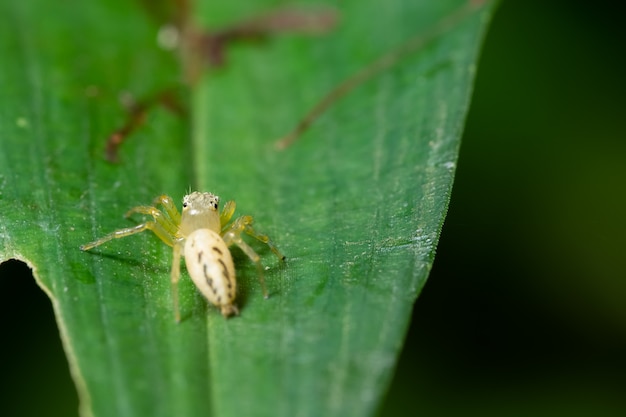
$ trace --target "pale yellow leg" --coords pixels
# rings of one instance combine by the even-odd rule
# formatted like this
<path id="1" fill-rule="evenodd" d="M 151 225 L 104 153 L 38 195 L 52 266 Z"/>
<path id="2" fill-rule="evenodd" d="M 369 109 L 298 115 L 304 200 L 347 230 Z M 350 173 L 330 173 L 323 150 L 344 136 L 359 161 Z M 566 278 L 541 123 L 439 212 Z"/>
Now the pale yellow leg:
<path id="1" fill-rule="evenodd" d="M 228 229 L 227 224 L 230 220 L 232 217 L 236 209 L 236 202 L 231 200 L 226 203 L 220 214 L 220 224 L 222 228 L 222 232 Z"/>
<path id="2" fill-rule="evenodd" d="M 265 284 L 263 269 L 259 256 L 241 237 L 241 233 L 243 232 L 268 245 L 271 250 L 280 260 L 285 260 L 284 256 L 271 241 L 268 236 L 258 233 L 252 228 L 253 218 L 250 216 L 241 216 L 234 221 L 231 225 L 225 228 L 226 232 L 222 235 L 227 246 L 234 244 L 238 246 L 250 259 L 250 260 L 256 264 L 257 268 L 258 277 L 262 287 L 264 297 L 268 299 L 268 293 Z"/>
<path id="3" fill-rule="evenodd" d="M 114 239 L 122 238 L 149 230 L 153 231 L 162 241 L 172 247 L 174 243 L 172 236 L 157 223 L 153 222 L 146 222 L 133 227 L 120 229 L 108 234 L 92 242 L 80 246 L 80 249 L 84 251 L 88 250 Z"/>
<path id="4" fill-rule="evenodd" d="M 249 223 L 244 229 L 244 232 L 250 236 L 266 244 L 275 255 L 281 260 L 285 260 L 285 256 L 283 255 L 269 238 L 267 235 L 261 234 L 255 231 Z"/>
<path id="5" fill-rule="evenodd" d="M 181 216 L 173 200 L 170 196 L 166 195 L 162 195 L 154 199 L 153 204 L 158 205 L 156 204 L 161 204 L 165 210 L 167 214 L 175 225 L 179 225 L 181 221 Z"/>
<path id="6" fill-rule="evenodd" d="M 130 217 L 134 213 L 152 216 L 157 223 L 166 231 L 172 236 L 176 236 L 178 232 L 178 228 L 177 223 L 174 223 L 174 221 L 167 217 L 159 210 L 154 207 L 150 206 L 138 206 L 130 209 L 125 215 L 125 217 Z"/>
<path id="7" fill-rule="evenodd" d="M 268 292 L 265 283 L 262 264 L 261 264 L 259 255 L 244 241 L 241 239 L 240 234 L 236 231 L 229 231 L 222 237 L 227 246 L 231 246 L 233 244 L 237 245 L 250 259 L 250 260 L 256 264 L 258 276 L 259 281 L 261 285 L 264 298 L 269 298 Z"/>
<path id="8" fill-rule="evenodd" d="M 280 260 L 284 260 L 285 256 L 283 255 L 269 238 L 268 236 L 257 232 L 252 226 L 253 220 L 251 216 L 246 215 L 238 218 L 234 221 L 230 227 L 230 230 L 237 231 L 237 233 L 244 232 L 250 236 L 266 244 L 270 249 Z"/>
<path id="9" fill-rule="evenodd" d="M 180 277 L 180 272 L 181 252 L 182 248 L 181 244 L 175 244 L 173 248 L 173 257 L 171 275 L 171 288 L 173 301 L 173 305 L 176 324 L 180 322 L 180 315 L 178 295 L 178 284 Z"/>

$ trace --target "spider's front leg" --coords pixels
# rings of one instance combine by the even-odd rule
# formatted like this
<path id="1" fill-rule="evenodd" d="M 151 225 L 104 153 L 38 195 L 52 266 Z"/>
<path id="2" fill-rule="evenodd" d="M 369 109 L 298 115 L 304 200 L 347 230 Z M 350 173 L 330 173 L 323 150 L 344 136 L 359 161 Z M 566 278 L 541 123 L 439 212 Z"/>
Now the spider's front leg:
<path id="1" fill-rule="evenodd" d="M 133 227 L 116 230 L 92 242 L 80 246 L 81 251 L 86 251 L 114 239 L 122 238 L 149 230 L 153 231 L 162 241 L 170 246 L 173 246 L 173 238 L 161 225 L 153 221 L 149 221 Z"/>
<path id="2" fill-rule="evenodd" d="M 140 233 L 146 230 L 150 230 L 160 239 L 169 246 L 173 246 L 175 241 L 178 237 L 178 231 L 180 220 L 180 215 L 171 201 L 170 197 L 164 195 L 157 198 L 155 201 L 163 205 L 167 213 L 167 217 L 159 210 L 151 206 L 139 206 L 131 208 L 126 214 L 126 218 L 135 213 L 153 216 L 154 221 L 145 222 L 133 227 L 125 228 L 114 231 L 92 242 L 80 246 L 81 250 L 86 251 L 114 239 L 121 238 Z"/>
<path id="3" fill-rule="evenodd" d="M 153 204 L 156 206 L 160 204 L 165 210 L 165 211 L 171 220 L 172 223 L 177 226 L 180 225 L 181 220 L 181 216 L 173 200 L 170 196 L 163 194 L 154 199 Z"/>

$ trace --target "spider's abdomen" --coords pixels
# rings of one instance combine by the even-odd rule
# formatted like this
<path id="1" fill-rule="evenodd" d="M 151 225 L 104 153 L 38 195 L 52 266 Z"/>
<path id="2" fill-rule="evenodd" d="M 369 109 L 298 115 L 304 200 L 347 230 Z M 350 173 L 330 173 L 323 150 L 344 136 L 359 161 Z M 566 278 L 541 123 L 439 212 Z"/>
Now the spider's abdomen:
<path id="1" fill-rule="evenodd" d="M 237 307 L 233 304 L 236 294 L 236 282 L 234 264 L 229 250 L 219 234 L 209 229 L 198 229 L 191 233 L 186 240 L 184 250 L 184 255 L 188 272 L 197 287 L 210 302 L 220 308 L 223 315 L 228 316 L 239 313 Z"/>

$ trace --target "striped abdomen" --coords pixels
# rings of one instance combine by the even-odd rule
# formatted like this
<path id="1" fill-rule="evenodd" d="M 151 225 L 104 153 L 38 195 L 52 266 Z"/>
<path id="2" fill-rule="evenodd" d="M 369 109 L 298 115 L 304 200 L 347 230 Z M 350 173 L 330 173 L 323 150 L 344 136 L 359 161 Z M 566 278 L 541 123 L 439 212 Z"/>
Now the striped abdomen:
<path id="1" fill-rule="evenodd" d="M 191 233 L 186 240 L 184 250 L 185 259 L 188 272 L 195 284 L 209 301 L 220 308 L 223 315 L 228 316 L 239 313 L 234 303 L 236 292 L 235 270 L 231 255 L 222 238 L 215 232 L 209 229 L 198 229 Z"/>

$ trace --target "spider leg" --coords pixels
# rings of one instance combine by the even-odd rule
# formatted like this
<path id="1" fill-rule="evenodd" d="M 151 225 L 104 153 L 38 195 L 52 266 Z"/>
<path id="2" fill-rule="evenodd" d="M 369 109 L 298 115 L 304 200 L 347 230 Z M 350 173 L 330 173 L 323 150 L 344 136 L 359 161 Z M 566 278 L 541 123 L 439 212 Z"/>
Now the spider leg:
<path id="1" fill-rule="evenodd" d="M 278 258 L 280 260 L 285 260 L 285 256 L 283 255 L 269 238 L 268 236 L 257 232 L 250 224 L 246 224 L 244 230 L 245 233 L 254 238 L 266 244 L 270 249 Z"/>
<path id="2" fill-rule="evenodd" d="M 232 229 L 223 234 L 223 239 L 226 245 L 230 246 L 234 244 L 240 248 L 250 259 L 250 260 L 256 264 L 258 277 L 259 281 L 261 285 L 264 298 L 269 298 L 265 282 L 263 271 L 263 267 L 260 261 L 260 257 L 241 237 L 241 230 Z"/>
<path id="3" fill-rule="evenodd" d="M 167 195 L 161 195 L 155 199 L 153 203 L 155 205 L 161 204 L 169 217 L 175 225 L 179 225 L 181 221 L 181 215 L 173 201 L 171 197 Z"/>
<path id="4" fill-rule="evenodd" d="M 227 223 L 229 222 L 232 217 L 234 213 L 236 208 L 236 204 L 235 201 L 231 200 L 227 202 L 226 203 L 220 214 L 220 224 L 223 232 L 228 228 Z"/>
<path id="5" fill-rule="evenodd" d="M 165 243 L 170 246 L 174 246 L 174 241 L 172 236 L 158 223 L 150 221 L 130 228 L 119 229 L 100 238 L 95 241 L 80 246 L 81 250 L 85 251 L 93 248 L 114 239 L 122 238 L 142 232 L 146 230 L 150 230 Z"/>
<path id="6" fill-rule="evenodd" d="M 281 260 L 285 260 L 285 256 L 280 252 L 276 246 L 270 239 L 267 235 L 262 234 L 256 231 L 252 226 L 253 221 L 253 217 L 248 215 L 237 218 L 228 228 L 224 228 L 224 231 L 235 231 L 239 234 L 243 232 L 252 237 L 267 245 L 274 254 Z"/>
<path id="7" fill-rule="evenodd" d="M 227 246 L 236 245 L 256 264 L 258 277 L 262 287 L 264 297 L 268 299 L 268 294 L 266 289 L 263 271 L 263 267 L 260 261 L 260 257 L 241 237 L 241 233 L 243 232 L 268 245 L 271 250 L 280 260 L 285 260 L 284 256 L 271 241 L 268 236 L 262 234 L 255 231 L 252 227 L 253 220 L 252 216 L 241 216 L 228 226 L 224 228 L 222 237 Z M 233 212 L 234 210 L 234 202 L 233 204 Z"/>
<path id="8" fill-rule="evenodd" d="M 171 274 L 171 288 L 173 301 L 173 305 L 176 324 L 180 322 L 180 315 L 178 295 L 178 284 L 180 277 L 180 271 L 181 255 L 182 245 L 178 243 L 173 246 L 173 258 Z"/>
<path id="9" fill-rule="evenodd" d="M 129 217 L 135 213 L 152 216 L 157 224 L 164 230 L 172 237 L 178 237 L 179 223 L 175 223 L 173 219 L 167 217 L 159 210 L 154 207 L 150 206 L 137 206 L 130 209 L 125 215 L 125 217 Z"/>

